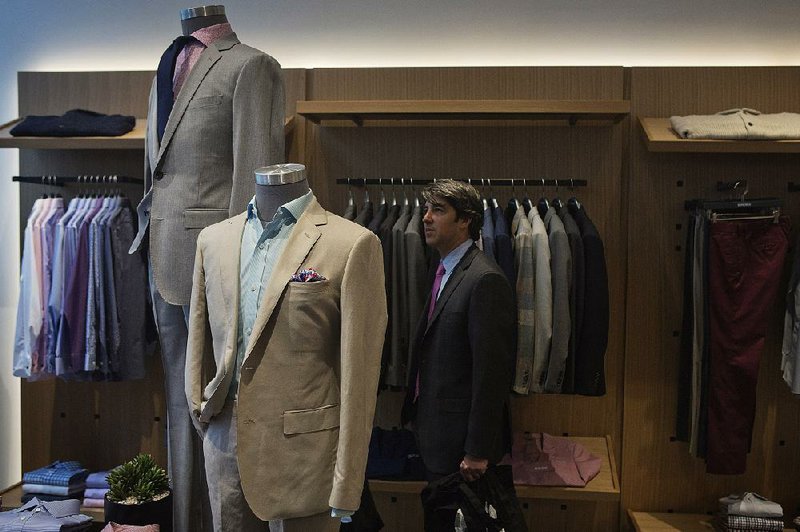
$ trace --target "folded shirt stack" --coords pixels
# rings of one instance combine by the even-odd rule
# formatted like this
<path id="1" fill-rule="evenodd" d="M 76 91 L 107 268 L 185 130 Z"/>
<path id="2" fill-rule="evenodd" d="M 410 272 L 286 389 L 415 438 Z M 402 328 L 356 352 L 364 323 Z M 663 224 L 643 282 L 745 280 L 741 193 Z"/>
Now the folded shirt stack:
<path id="1" fill-rule="evenodd" d="M 75 532 L 89 530 L 92 525 L 92 518 L 80 513 L 80 501 L 74 499 L 62 501 L 42 501 L 35 497 L 18 509 L 0 512 L 0 530 L 9 532 L 26 531 L 48 531 Z"/>
<path id="2" fill-rule="evenodd" d="M 105 496 L 109 489 L 107 479 L 108 471 L 101 471 L 89 474 L 86 480 L 86 488 L 84 495 L 83 506 L 93 508 L 103 508 Z"/>
<path id="3" fill-rule="evenodd" d="M 43 501 L 47 500 L 52 501 L 57 500 L 80 499 L 86 487 L 86 478 L 89 472 L 76 461 L 56 461 L 45 467 L 24 473 L 22 489 L 23 493 L 22 502 L 27 502 L 36 497 Z"/>
<path id="4" fill-rule="evenodd" d="M 746 492 L 740 495 L 734 494 L 719 499 L 720 510 L 714 522 L 714 526 L 716 530 L 736 532 L 763 531 L 783 532 L 783 511 L 780 505 L 752 492 Z"/>

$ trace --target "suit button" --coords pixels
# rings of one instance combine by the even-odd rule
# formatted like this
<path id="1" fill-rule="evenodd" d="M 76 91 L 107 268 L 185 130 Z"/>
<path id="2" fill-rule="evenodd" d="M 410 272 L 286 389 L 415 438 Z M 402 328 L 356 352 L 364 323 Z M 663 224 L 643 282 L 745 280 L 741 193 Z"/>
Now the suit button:
<path id="1" fill-rule="evenodd" d="M 163 178 L 164 174 L 161 170 L 157 171 L 153 174 L 154 179 L 159 180 Z"/>

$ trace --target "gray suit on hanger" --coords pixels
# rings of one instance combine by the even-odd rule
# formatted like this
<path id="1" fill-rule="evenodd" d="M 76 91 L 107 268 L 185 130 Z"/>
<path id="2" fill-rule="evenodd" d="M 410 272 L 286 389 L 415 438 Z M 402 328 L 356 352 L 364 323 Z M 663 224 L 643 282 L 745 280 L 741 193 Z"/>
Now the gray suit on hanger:
<path id="1" fill-rule="evenodd" d="M 188 308 L 191 296 L 193 265 L 198 234 L 204 227 L 243 212 L 254 193 L 254 169 L 283 161 L 284 145 L 284 93 L 280 65 L 269 55 L 240 43 L 235 33 L 217 39 L 203 51 L 177 96 L 160 143 L 157 136 L 157 88 L 155 78 L 151 89 L 145 145 L 145 194 L 138 207 L 139 228 L 130 253 L 149 246 L 151 293 L 161 347 L 165 379 L 168 431 L 169 468 L 174 494 L 174 525 L 176 532 L 201 530 L 198 520 L 202 511 L 208 508 L 202 471 L 202 447 L 192 426 L 184 390 Z"/>
<path id="2" fill-rule="evenodd" d="M 571 330 L 570 307 L 570 293 L 572 281 L 572 264 L 569 240 L 562 221 L 558 216 L 554 207 L 550 206 L 543 220 L 548 232 L 551 256 L 551 272 L 553 291 L 552 299 L 553 303 L 553 328 L 547 377 L 544 387 L 546 393 L 561 393 L 566 368 Z"/>

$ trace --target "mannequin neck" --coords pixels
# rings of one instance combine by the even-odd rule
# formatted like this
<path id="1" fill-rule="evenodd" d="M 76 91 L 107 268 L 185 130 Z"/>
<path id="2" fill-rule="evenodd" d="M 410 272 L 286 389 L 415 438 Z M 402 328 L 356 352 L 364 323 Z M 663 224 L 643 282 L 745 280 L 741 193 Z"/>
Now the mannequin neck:
<path id="1" fill-rule="evenodd" d="M 218 24 L 227 23 L 228 21 L 226 15 L 221 14 L 219 15 L 209 15 L 192 17 L 181 21 L 182 33 L 186 36 L 190 35 L 196 31 L 203 28 Z"/>
<path id="2" fill-rule="evenodd" d="M 267 185 L 255 184 L 255 198 L 259 219 L 265 222 L 271 221 L 279 208 L 285 204 L 304 195 L 310 190 L 306 179 L 294 183 L 275 185 Z"/>

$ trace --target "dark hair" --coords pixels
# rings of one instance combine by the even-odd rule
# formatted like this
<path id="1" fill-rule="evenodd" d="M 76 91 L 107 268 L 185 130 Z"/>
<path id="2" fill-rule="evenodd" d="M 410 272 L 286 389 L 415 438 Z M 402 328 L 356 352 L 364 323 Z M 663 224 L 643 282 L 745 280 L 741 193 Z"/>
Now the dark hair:
<path id="1" fill-rule="evenodd" d="M 464 182 L 448 179 L 434 181 L 422 190 L 422 196 L 425 202 L 445 201 L 456 210 L 457 219 L 469 219 L 469 232 L 472 240 L 478 240 L 483 222 L 483 210 L 480 195 L 472 185 Z"/>

